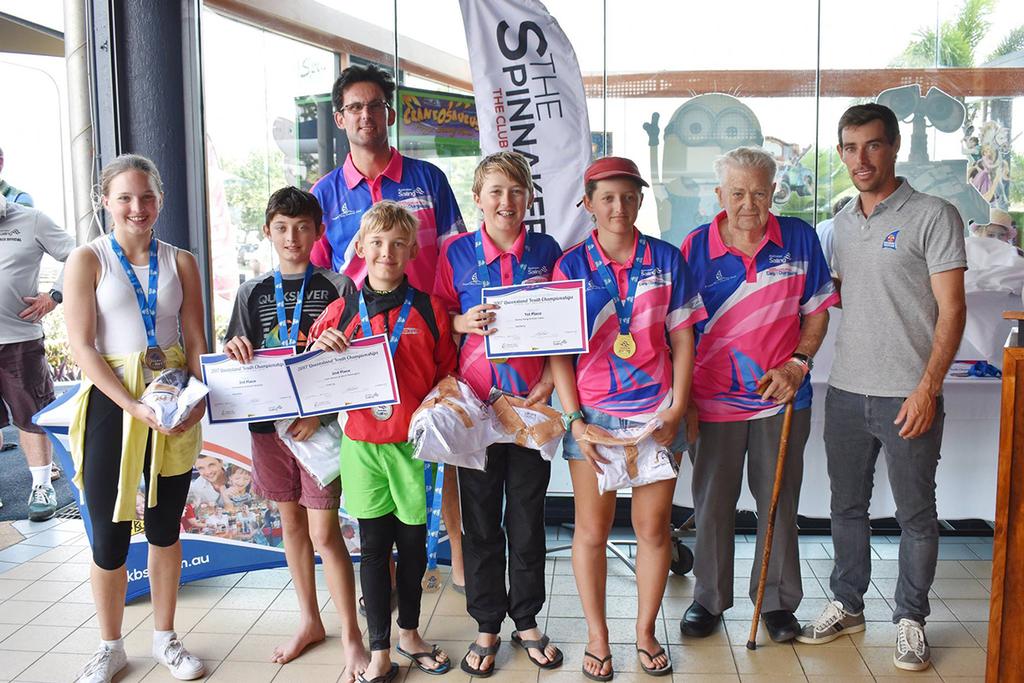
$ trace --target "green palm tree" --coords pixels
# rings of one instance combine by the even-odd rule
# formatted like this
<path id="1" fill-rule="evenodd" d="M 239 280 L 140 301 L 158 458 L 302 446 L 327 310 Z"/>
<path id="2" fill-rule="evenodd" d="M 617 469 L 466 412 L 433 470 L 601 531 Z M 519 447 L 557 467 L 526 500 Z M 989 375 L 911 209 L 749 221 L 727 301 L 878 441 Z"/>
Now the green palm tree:
<path id="1" fill-rule="evenodd" d="M 975 67 L 977 46 L 992 27 L 989 18 L 998 0 L 965 0 L 956 17 L 941 23 L 937 37 L 935 27 L 923 28 L 915 32 L 915 38 L 893 62 L 891 66 L 904 67 Z M 1010 31 L 993 53 L 988 56 L 987 61 L 1012 52 L 1024 49 L 1024 24 Z"/>

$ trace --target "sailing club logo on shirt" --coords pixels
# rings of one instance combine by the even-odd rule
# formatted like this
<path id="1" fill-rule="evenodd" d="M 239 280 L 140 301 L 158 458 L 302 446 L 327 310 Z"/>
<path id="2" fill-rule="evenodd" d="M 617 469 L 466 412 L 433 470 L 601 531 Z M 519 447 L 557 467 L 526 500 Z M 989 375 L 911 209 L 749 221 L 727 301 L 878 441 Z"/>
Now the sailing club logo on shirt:
<path id="1" fill-rule="evenodd" d="M 347 202 L 343 202 L 343 203 L 338 214 L 334 216 L 332 220 L 338 220 L 358 213 L 357 211 L 349 209 Z"/>
<path id="2" fill-rule="evenodd" d="M 896 250 L 899 231 L 898 229 L 890 232 L 883 238 L 882 245 L 882 249 L 889 249 Z"/>
<path id="3" fill-rule="evenodd" d="M 784 264 L 792 261 L 792 257 L 791 252 L 788 252 L 783 255 L 775 254 L 770 254 L 768 258 L 770 264 L 777 265 Z"/>
<path id="4" fill-rule="evenodd" d="M 397 192 L 397 197 L 400 199 L 410 199 L 425 196 L 427 192 L 418 186 L 414 188 L 399 188 Z"/>
<path id="5" fill-rule="evenodd" d="M 724 275 L 720 269 L 715 273 L 714 278 L 705 286 L 712 287 L 734 280 L 739 276 L 735 274 L 731 275 Z"/>

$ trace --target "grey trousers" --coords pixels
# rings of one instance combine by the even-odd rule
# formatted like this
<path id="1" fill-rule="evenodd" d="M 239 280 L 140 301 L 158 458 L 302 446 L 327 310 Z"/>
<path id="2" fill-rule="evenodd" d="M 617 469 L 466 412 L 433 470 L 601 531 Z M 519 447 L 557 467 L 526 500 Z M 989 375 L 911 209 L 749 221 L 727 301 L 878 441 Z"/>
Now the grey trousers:
<path id="1" fill-rule="evenodd" d="M 938 523 L 935 492 L 935 477 L 940 451 L 944 419 L 943 398 L 938 398 L 935 418 L 930 429 L 919 437 L 907 440 L 899 436 L 901 426 L 893 423 L 905 399 L 859 395 L 829 387 L 826 399 L 824 436 L 831 487 L 831 519 L 835 564 L 830 581 L 831 590 L 847 611 L 856 613 L 864 608 L 863 596 L 868 587 L 871 573 L 869 509 L 877 457 L 881 448 L 885 447 L 887 470 L 901 533 L 893 623 L 907 617 L 923 624 L 930 613 L 928 594 L 934 579 L 938 550 Z"/>
<path id="2" fill-rule="evenodd" d="M 720 614 L 733 605 L 735 513 L 746 459 L 748 485 L 757 503 L 758 522 L 756 556 L 753 561 L 749 588 L 751 600 L 755 602 L 783 419 L 783 413 L 772 417 L 746 421 L 726 422 L 701 422 L 699 437 L 692 456 L 694 470 L 692 482 L 697 534 L 694 570 L 695 581 L 694 600 L 714 614 Z M 803 470 L 803 453 L 810 429 L 810 408 L 794 411 L 776 518 L 773 545 L 762 611 L 796 610 L 803 597 L 799 560 L 797 513 Z"/>

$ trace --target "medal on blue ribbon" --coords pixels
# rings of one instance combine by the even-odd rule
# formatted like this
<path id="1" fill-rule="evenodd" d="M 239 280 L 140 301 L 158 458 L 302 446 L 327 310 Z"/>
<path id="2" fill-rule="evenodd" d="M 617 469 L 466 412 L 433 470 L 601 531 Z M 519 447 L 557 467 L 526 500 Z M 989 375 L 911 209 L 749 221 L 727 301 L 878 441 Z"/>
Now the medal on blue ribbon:
<path id="1" fill-rule="evenodd" d="M 436 463 L 436 476 L 433 476 L 433 463 L 424 463 L 424 474 L 427 508 L 427 567 L 422 582 L 422 587 L 425 592 L 435 592 L 441 589 L 441 581 L 440 574 L 437 568 L 437 559 L 439 540 L 439 534 L 443 496 L 444 470 L 446 466 L 442 463 Z"/>
<path id="2" fill-rule="evenodd" d="M 408 285 L 405 298 L 394 328 L 388 340 L 392 358 L 396 355 L 400 339 L 410 312 L 414 296 L 414 289 Z M 370 319 L 362 290 L 360 290 L 358 299 L 361 328 L 364 337 L 368 337 L 373 335 L 372 329 L 370 325 Z M 373 407 L 371 411 L 374 418 L 380 421 L 387 421 L 393 414 L 393 405 L 383 405 Z"/>
<path id="3" fill-rule="evenodd" d="M 283 279 L 280 269 L 274 269 L 274 290 L 278 323 L 278 334 L 282 346 L 288 346 L 297 345 L 300 332 L 300 327 L 305 291 L 313 273 L 314 267 L 309 264 L 305 273 L 301 287 L 298 293 L 292 316 L 292 324 L 290 328 L 287 324 L 286 312 L 284 298 Z"/>
<path id="4" fill-rule="evenodd" d="M 481 227 L 474 235 L 474 242 L 478 271 L 477 276 L 482 289 L 490 286 L 490 281 L 482 235 L 485 228 Z M 525 281 L 528 273 L 527 258 L 530 252 L 530 231 L 526 231 L 524 238 L 523 258 L 519 260 L 517 269 L 513 273 L 513 285 L 518 285 Z M 508 359 L 504 358 L 491 358 L 491 363 L 506 363 Z"/>
<path id="5" fill-rule="evenodd" d="M 622 300 L 619 295 L 618 285 L 610 269 L 603 261 L 592 234 L 585 240 L 588 253 L 595 264 L 600 278 L 614 303 L 619 325 L 619 332 L 613 344 L 613 353 L 623 359 L 628 359 L 636 353 L 636 343 L 630 331 L 630 326 L 636 291 L 646 250 L 646 237 L 638 232 L 635 254 L 629 273 L 629 279 L 626 299 Z"/>
<path id="6" fill-rule="evenodd" d="M 147 348 L 144 355 L 144 362 L 147 368 L 155 372 L 163 371 L 166 367 L 166 357 L 157 340 L 156 329 L 156 318 L 159 277 L 158 242 L 154 237 L 150 239 L 149 254 L 149 268 L 148 289 L 144 290 L 131 264 L 127 258 L 121 246 L 116 240 L 112 232 L 109 236 L 111 246 L 135 292 L 147 337 Z"/>

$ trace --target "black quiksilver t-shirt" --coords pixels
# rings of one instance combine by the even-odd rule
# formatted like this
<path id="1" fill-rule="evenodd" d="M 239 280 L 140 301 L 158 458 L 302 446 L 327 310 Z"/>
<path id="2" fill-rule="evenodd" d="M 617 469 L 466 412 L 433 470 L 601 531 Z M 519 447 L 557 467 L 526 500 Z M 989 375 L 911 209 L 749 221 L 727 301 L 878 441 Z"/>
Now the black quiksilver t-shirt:
<path id="1" fill-rule="evenodd" d="M 227 329 L 225 342 L 237 336 L 246 336 L 256 349 L 284 346 L 287 331 L 280 329 L 274 291 L 274 276 L 271 272 L 244 282 L 237 291 L 235 305 Z M 308 332 L 313 323 L 330 303 L 356 290 L 353 283 L 346 275 L 320 268 L 315 268 L 304 293 L 296 352 L 305 351 Z M 293 323 L 293 316 L 304 273 L 282 275 L 286 323 L 290 327 Z M 270 433 L 274 431 L 273 422 L 256 422 L 248 424 L 251 432 Z"/>

